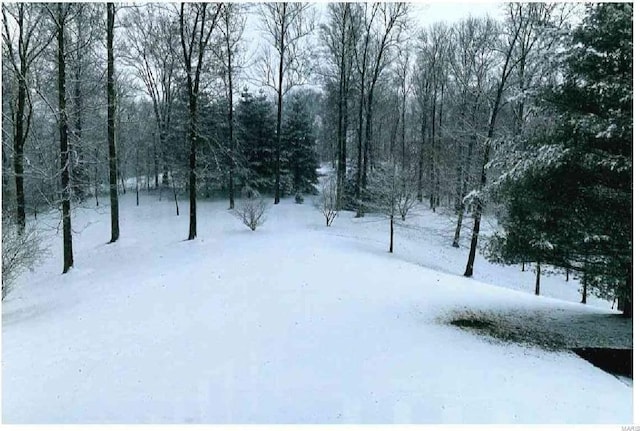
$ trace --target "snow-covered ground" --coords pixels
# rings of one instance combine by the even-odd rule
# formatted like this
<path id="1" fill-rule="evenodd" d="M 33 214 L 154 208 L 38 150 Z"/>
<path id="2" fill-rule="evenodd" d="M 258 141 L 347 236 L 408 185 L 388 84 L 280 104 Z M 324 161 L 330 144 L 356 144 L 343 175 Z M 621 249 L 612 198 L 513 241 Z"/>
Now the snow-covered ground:
<path id="1" fill-rule="evenodd" d="M 396 229 L 395 254 L 387 253 L 388 223 L 373 215 L 358 220 L 343 212 L 328 229 L 309 196 L 302 206 L 289 199 L 270 207 L 266 224 L 253 233 L 228 211 L 226 202 L 198 202 L 198 239 L 184 242 L 188 231 L 188 204 L 181 202 L 182 216 L 176 217 L 173 201 L 142 193 L 140 207 L 129 193 L 121 199 L 121 240 L 109 246 L 109 208 L 77 210 L 73 218 L 75 267 L 62 276 L 61 239 L 52 232 L 51 256 L 33 273 L 25 274 L 3 303 L 2 358 L 2 414 L 4 422 L 125 423 L 630 423 L 632 419 L 632 387 L 572 354 L 497 342 L 446 324 L 448 316 L 467 311 L 543 316 L 548 324 L 587 334 L 597 325 L 584 322 L 623 322 L 612 317 L 610 304 L 590 298 L 588 306 L 580 304 L 579 284 L 560 275 L 544 275 L 541 298 L 533 295 L 534 273 L 489 264 L 478 255 L 473 280 L 461 276 L 469 249 L 451 247 L 452 220 L 423 208 Z M 613 323 L 611 329 L 597 333 L 603 344 L 628 344 L 631 330 L 627 323 Z"/>

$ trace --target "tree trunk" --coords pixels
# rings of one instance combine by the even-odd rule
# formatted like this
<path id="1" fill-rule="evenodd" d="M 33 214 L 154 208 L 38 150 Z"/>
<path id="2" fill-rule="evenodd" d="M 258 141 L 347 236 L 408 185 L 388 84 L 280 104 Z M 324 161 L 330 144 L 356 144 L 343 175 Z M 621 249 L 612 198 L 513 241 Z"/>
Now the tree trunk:
<path id="1" fill-rule="evenodd" d="M 510 72 L 509 66 L 514 45 L 518 37 L 520 29 L 513 37 L 509 46 L 506 56 L 492 109 L 491 114 L 483 156 L 481 170 L 481 180 L 480 185 L 483 189 L 487 180 L 486 166 L 489 162 L 491 143 L 494 134 L 496 121 L 502 98 L 503 90 Z M 473 273 L 473 262 L 475 258 L 476 251 L 482 213 L 482 199 L 476 206 L 474 214 L 474 223 L 471 246 L 467 265 L 464 276 L 471 277 Z"/>
<path id="2" fill-rule="evenodd" d="M 227 29 L 227 35 L 226 39 L 227 47 L 227 70 L 229 91 L 228 98 L 228 116 L 229 138 L 229 168 L 228 177 L 229 209 L 234 209 L 235 204 L 234 201 L 234 174 L 235 166 L 234 164 L 235 148 L 233 132 L 233 92 L 232 69 L 232 60 L 229 30 L 229 18 L 226 21 Z"/>
<path id="3" fill-rule="evenodd" d="M 405 82 L 403 81 L 402 97 L 401 122 L 401 154 L 402 160 L 401 165 L 402 171 L 404 174 L 406 167 L 406 97 Z"/>
<path id="4" fill-rule="evenodd" d="M 190 215 L 188 240 L 192 240 L 196 238 L 197 234 L 196 201 L 196 153 L 197 147 L 196 143 L 197 139 L 197 96 L 193 92 L 190 78 L 188 78 L 190 91 L 189 100 L 190 134 L 189 180 Z"/>
<path id="5" fill-rule="evenodd" d="M 389 253 L 393 253 L 393 249 L 394 231 L 394 218 L 392 214 L 390 217 L 390 240 Z"/>
<path id="6" fill-rule="evenodd" d="M 349 120 L 348 109 L 348 103 L 345 95 L 344 105 L 343 110 L 342 134 L 340 142 L 341 150 L 340 148 L 339 176 L 341 176 L 341 201 L 340 199 L 338 210 L 344 209 L 344 198 L 346 181 L 347 175 L 347 133 Z"/>
<path id="7" fill-rule="evenodd" d="M 58 74 L 59 128 L 61 166 L 62 203 L 63 221 L 63 273 L 66 273 L 73 265 L 72 233 L 71 226 L 70 201 L 70 169 L 68 145 L 68 129 L 66 107 L 66 90 L 65 57 L 64 22 L 66 18 L 63 12 L 63 4 L 57 3 L 57 39 L 58 47 L 57 52 Z"/>
<path id="8" fill-rule="evenodd" d="M 135 168 L 136 194 L 136 206 L 139 206 L 139 145 L 136 145 L 136 155 Z"/>
<path id="9" fill-rule="evenodd" d="M 357 208 L 356 213 L 356 217 L 360 217 L 364 216 L 364 212 L 362 202 L 362 185 L 363 165 L 362 161 L 363 153 L 363 147 L 364 105 L 365 90 L 364 89 L 364 71 L 361 74 L 361 84 L 358 115 L 359 115 L 358 126 L 357 166 L 356 187 L 356 202 Z"/>
<path id="10" fill-rule="evenodd" d="M 622 307 L 623 317 L 629 318 L 633 318 L 633 291 L 632 270 L 629 266 L 627 273 L 625 290 L 627 293 L 623 298 L 619 298 L 619 306 L 622 301 Z"/>
<path id="11" fill-rule="evenodd" d="M 95 195 L 96 207 L 100 206 L 99 205 L 98 194 L 99 196 L 99 185 L 98 164 L 98 160 L 99 152 L 98 154 L 98 149 L 96 146 L 94 154 L 95 161 L 94 159 L 94 191 Z"/>
<path id="12" fill-rule="evenodd" d="M 587 284 L 586 274 L 583 278 L 582 283 L 582 295 L 581 302 L 582 304 L 586 304 L 587 302 L 587 290 L 588 282 Z"/>
<path id="13" fill-rule="evenodd" d="M 24 118 L 27 93 L 26 82 L 24 76 L 20 76 L 18 80 L 18 90 L 17 109 L 15 117 L 14 154 L 14 168 L 16 191 L 18 233 L 23 234 L 26 223 L 24 184 L 24 146 L 26 138 L 24 131 Z"/>
<path id="14" fill-rule="evenodd" d="M 150 156 L 150 148 L 148 147 L 146 148 L 145 167 L 145 178 L 147 193 L 148 195 L 150 192 L 150 179 L 151 175 L 150 166 L 150 160 L 152 160 Z M 153 137 L 153 141 L 154 147 L 156 142 L 155 135 Z"/>
<path id="15" fill-rule="evenodd" d="M 25 120 L 25 113 L 28 93 L 27 87 L 26 76 L 29 68 L 27 47 L 23 44 L 24 34 L 26 27 L 24 20 L 24 4 L 18 4 L 18 24 L 19 40 L 18 53 L 20 61 L 20 70 L 16 72 L 18 79 L 18 88 L 17 103 L 14 121 L 14 127 L 13 148 L 14 152 L 13 159 L 16 190 L 17 215 L 18 233 L 21 235 L 24 231 L 26 223 L 26 210 L 24 188 L 24 147 L 27 137 L 31 115 L 31 110 L 28 117 Z"/>
<path id="16" fill-rule="evenodd" d="M 159 185 L 159 166 L 158 145 L 158 141 L 154 139 L 153 154 L 154 175 L 154 179 L 155 189 L 158 189 Z M 162 139 L 160 136 L 160 143 L 162 146 Z"/>
<path id="17" fill-rule="evenodd" d="M 423 183 L 424 167 L 424 163 L 427 141 L 426 137 L 427 123 L 427 118 L 425 106 L 423 106 L 421 111 L 421 142 L 419 154 L 418 169 L 418 201 L 421 202 L 423 201 L 424 186 Z"/>
<path id="18" fill-rule="evenodd" d="M 358 133 L 357 131 L 358 141 L 357 151 L 358 153 L 356 183 L 356 201 L 357 208 L 356 213 L 356 217 L 364 217 L 364 210 L 362 200 L 363 187 L 362 183 L 363 175 L 363 170 L 366 170 L 366 165 L 363 166 L 363 135 L 364 121 L 365 89 L 366 63 L 367 62 L 369 45 L 370 29 L 370 23 L 366 32 L 363 50 L 360 74 L 360 92 L 358 112 Z"/>
<path id="19" fill-rule="evenodd" d="M 536 264 L 536 276 L 535 291 L 535 295 L 539 295 L 540 293 L 540 284 L 541 266 L 539 260 Z"/>
<path id="20" fill-rule="evenodd" d="M 464 167 L 462 174 L 462 182 L 458 203 L 458 217 L 455 234 L 454 235 L 454 241 L 452 245 L 457 248 L 459 245 L 459 241 L 463 218 L 465 210 L 464 198 L 467 192 L 469 179 L 469 174 L 471 166 L 471 162 L 475 138 L 475 136 L 468 136 L 467 151 Z M 472 123 L 475 123 L 475 112 L 472 121 Z"/>
<path id="21" fill-rule="evenodd" d="M 175 184 L 175 180 L 174 176 L 175 174 L 173 171 L 171 174 L 172 186 L 174 198 L 174 200 L 176 208 L 176 216 L 178 216 L 180 215 L 179 210 L 179 208 L 177 196 L 177 192 Z"/>
<path id="22" fill-rule="evenodd" d="M 363 154 L 362 188 L 365 191 L 367 187 L 367 170 L 370 162 L 369 160 L 371 151 L 372 143 L 372 126 L 373 104 L 373 82 L 367 98 L 366 110 L 365 108 L 366 115 L 365 136 Z"/>
<path id="23" fill-rule="evenodd" d="M 440 207 L 440 183 L 441 179 L 440 170 L 440 157 L 439 157 L 442 152 L 442 119 L 444 95 L 444 80 L 441 84 L 440 98 L 438 112 L 438 128 L 436 150 L 436 157 L 435 174 L 436 178 L 435 189 L 435 207 Z"/>
<path id="24" fill-rule="evenodd" d="M 342 209 L 342 205 L 344 188 L 344 183 L 346 176 L 346 158 L 343 158 L 342 132 L 343 128 L 343 111 L 344 63 L 344 49 L 343 49 L 340 72 L 340 79 L 338 95 L 338 113 L 337 136 L 336 143 L 337 141 L 337 148 L 338 170 L 337 174 L 336 195 L 337 209 Z M 344 44 L 344 31 L 343 33 L 343 46 Z"/>
<path id="25" fill-rule="evenodd" d="M 77 162 L 72 170 L 72 181 L 74 194 L 82 201 L 84 200 L 84 185 L 83 152 L 82 144 L 83 118 L 84 111 L 81 85 L 82 79 L 82 64 L 83 54 L 80 48 L 77 53 L 77 63 L 74 69 L 74 91 L 75 113 L 75 127 L 74 138 L 70 143 L 70 154 L 76 154 Z M 77 27 L 78 37 L 81 41 L 83 22 L 79 22 Z"/>
<path id="26" fill-rule="evenodd" d="M 337 210 L 343 209 L 344 193 L 346 178 L 346 145 L 343 145 L 343 135 L 346 136 L 346 130 L 345 119 L 346 79 L 346 42 L 347 20 L 350 8 L 347 3 L 343 8 L 341 32 L 340 55 L 339 77 L 338 100 L 338 110 L 337 141 L 337 157 L 336 200 Z"/>
<path id="27" fill-rule="evenodd" d="M 456 248 L 459 248 L 459 242 L 463 217 L 464 208 L 462 204 L 463 203 L 460 203 L 458 208 L 457 209 L 457 222 L 453 241 L 452 246 Z"/>
<path id="28" fill-rule="evenodd" d="M 474 210 L 474 222 L 472 234 L 472 238 L 470 247 L 470 251 L 466 267 L 464 274 L 465 277 L 471 277 L 473 274 L 473 268 L 474 264 L 479 233 L 481 208 L 481 203 L 479 202 L 476 206 Z"/>
<path id="29" fill-rule="evenodd" d="M 431 121 L 430 136 L 431 140 L 430 175 L 430 207 L 435 213 L 435 202 L 436 166 L 437 162 L 436 145 L 435 134 L 436 136 L 436 114 L 437 92 L 437 88 L 434 84 L 433 97 L 431 109 Z"/>
<path id="30" fill-rule="evenodd" d="M 464 205 L 463 201 L 464 195 L 464 169 L 463 167 L 465 158 L 464 157 L 464 146 L 462 142 L 458 146 L 456 177 L 457 182 L 456 189 L 457 196 L 455 198 L 455 209 L 457 216 L 457 222 L 452 246 L 459 249 L 459 241 L 462 222 Z M 463 103 L 461 114 L 461 124 L 465 124 L 465 111 L 466 107 Z M 462 97 L 466 97 L 466 93 L 464 93 Z"/>
<path id="31" fill-rule="evenodd" d="M 120 180 L 121 185 L 122 189 L 122 194 L 125 195 L 126 195 L 126 185 L 125 181 L 124 176 L 121 169 L 118 169 L 117 172 L 117 176 Z"/>
<path id="32" fill-rule="evenodd" d="M 282 89 L 284 69 L 284 46 L 286 13 L 287 3 L 283 3 L 283 14 L 279 36 L 280 37 L 279 64 L 278 89 L 277 94 L 277 108 L 276 131 L 276 155 L 275 178 L 275 191 L 274 204 L 279 204 L 280 200 L 280 184 L 281 154 L 281 127 L 282 121 L 283 89 Z"/>
<path id="33" fill-rule="evenodd" d="M 111 208 L 111 238 L 109 243 L 113 243 L 117 241 L 119 237 L 119 210 L 117 184 L 117 159 L 115 137 L 115 121 L 116 109 L 114 77 L 114 62 L 113 47 L 115 8 L 114 3 L 107 3 L 107 54 L 108 60 L 107 83 L 108 109 L 108 125 L 107 129 L 108 133 L 109 169 L 110 198 Z"/>

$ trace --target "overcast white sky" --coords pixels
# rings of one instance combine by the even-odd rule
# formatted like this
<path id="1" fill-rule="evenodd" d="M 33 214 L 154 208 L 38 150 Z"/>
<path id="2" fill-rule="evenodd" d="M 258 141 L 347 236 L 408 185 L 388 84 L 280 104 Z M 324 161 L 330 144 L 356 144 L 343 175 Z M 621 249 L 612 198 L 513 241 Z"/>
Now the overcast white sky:
<path id="1" fill-rule="evenodd" d="M 415 26 L 411 30 L 418 30 L 439 22 L 443 22 L 451 24 L 463 20 L 469 16 L 476 17 L 489 16 L 500 21 L 505 18 L 505 11 L 506 1 L 499 1 L 483 0 L 477 1 L 467 0 L 465 1 L 408 1 L 411 5 L 411 15 Z M 261 86 L 262 76 L 256 71 L 255 64 L 262 52 L 261 48 L 266 36 L 259 30 L 259 19 L 256 8 L 251 8 L 248 14 L 244 36 L 244 42 L 247 48 L 247 60 L 245 74 L 240 80 L 243 86 L 246 85 L 252 92 L 256 92 Z M 326 21 L 326 13 L 328 1 L 321 2 L 311 2 L 316 10 L 316 27 L 321 23 Z M 577 14 L 571 20 L 576 24 L 581 15 Z M 579 9 L 585 3 L 571 3 Z M 317 82 L 312 86 L 321 84 Z"/>
<path id="2" fill-rule="evenodd" d="M 470 16 L 482 17 L 488 14 L 493 17 L 498 18 L 502 17 L 502 12 L 505 2 L 421 2 L 413 4 L 415 18 L 420 26 L 425 27 L 433 23 L 441 21 L 448 22 L 455 22 Z"/>
<path id="3" fill-rule="evenodd" d="M 410 2 L 412 6 L 412 16 L 418 28 L 425 28 L 432 24 L 439 22 L 445 22 L 452 23 L 467 18 L 468 16 L 481 17 L 488 15 L 497 19 L 501 19 L 503 15 L 503 9 L 506 2 L 496 1 L 492 2 L 488 1 L 476 2 L 471 1 L 461 2 Z M 255 9 L 248 15 L 244 37 L 249 49 L 249 57 L 255 61 L 261 50 L 264 36 L 259 29 L 259 19 Z M 317 13 L 318 24 L 325 21 L 325 12 L 329 2 L 313 3 Z M 246 84 L 253 92 L 257 91 L 256 82 L 250 79 Z M 255 77 L 255 70 L 249 66 L 248 74 Z"/>

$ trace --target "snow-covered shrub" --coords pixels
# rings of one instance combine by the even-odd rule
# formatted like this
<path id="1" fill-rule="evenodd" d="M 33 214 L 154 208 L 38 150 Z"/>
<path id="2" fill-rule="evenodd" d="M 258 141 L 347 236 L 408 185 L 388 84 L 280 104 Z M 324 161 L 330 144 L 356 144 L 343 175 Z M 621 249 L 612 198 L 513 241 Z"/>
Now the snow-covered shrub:
<path id="1" fill-rule="evenodd" d="M 316 206 L 322 213 L 325 219 L 326 225 L 328 228 L 337 216 L 339 212 L 337 204 L 337 188 L 335 176 L 332 176 L 324 181 L 321 186 L 320 195 L 316 202 Z"/>
<path id="2" fill-rule="evenodd" d="M 298 204 L 303 204 L 304 202 L 304 198 L 300 192 L 297 192 L 295 195 L 295 203 Z"/>
<path id="3" fill-rule="evenodd" d="M 238 208 L 234 210 L 234 214 L 248 227 L 253 231 L 255 231 L 257 227 L 263 224 L 265 219 L 265 215 L 267 208 L 267 204 L 258 191 L 247 187 L 245 187 L 242 192 L 243 199 Z"/>
<path id="4" fill-rule="evenodd" d="M 28 269 L 32 269 L 42 258 L 46 250 L 36 230 L 27 226 L 22 234 L 19 233 L 17 227 L 12 221 L 10 217 L 3 217 L 2 226 L 2 301 L 12 288 L 12 284 L 21 273 Z"/>

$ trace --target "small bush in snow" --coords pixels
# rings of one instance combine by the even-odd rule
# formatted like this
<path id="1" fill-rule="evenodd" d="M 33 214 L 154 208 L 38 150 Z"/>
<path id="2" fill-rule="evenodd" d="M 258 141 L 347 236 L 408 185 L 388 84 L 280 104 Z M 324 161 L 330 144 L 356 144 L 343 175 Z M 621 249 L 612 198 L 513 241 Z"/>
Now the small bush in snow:
<path id="1" fill-rule="evenodd" d="M 2 224 L 2 301 L 12 288 L 12 284 L 21 273 L 28 269 L 32 269 L 40 260 L 46 251 L 36 230 L 28 227 L 20 234 L 17 227 L 9 217 L 4 217 Z"/>
<path id="2" fill-rule="evenodd" d="M 396 193 L 395 204 L 396 208 L 398 212 L 401 217 L 402 221 L 405 221 L 407 215 L 415 206 L 417 202 L 417 194 L 414 187 L 412 183 L 408 181 L 402 181 L 402 182 L 397 189 L 393 191 Z"/>
<path id="3" fill-rule="evenodd" d="M 304 202 L 304 198 L 300 192 L 297 192 L 295 195 L 295 203 L 298 204 L 303 204 Z"/>
<path id="4" fill-rule="evenodd" d="M 243 199 L 238 208 L 234 210 L 234 214 L 248 227 L 254 232 L 258 226 L 262 225 L 265 219 L 265 215 L 267 208 L 267 203 L 256 190 L 246 187 L 242 192 Z"/>
<path id="5" fill-rule="evenodd" d="M 316 202 L 316 207 L 321 211 L 325 218 L 326 226 L 329 227 L 337 216 L 339 212 L 337 206 L 337 194 L 336 181 L 334 175 L 322 182 L 319 199 Z"/>

